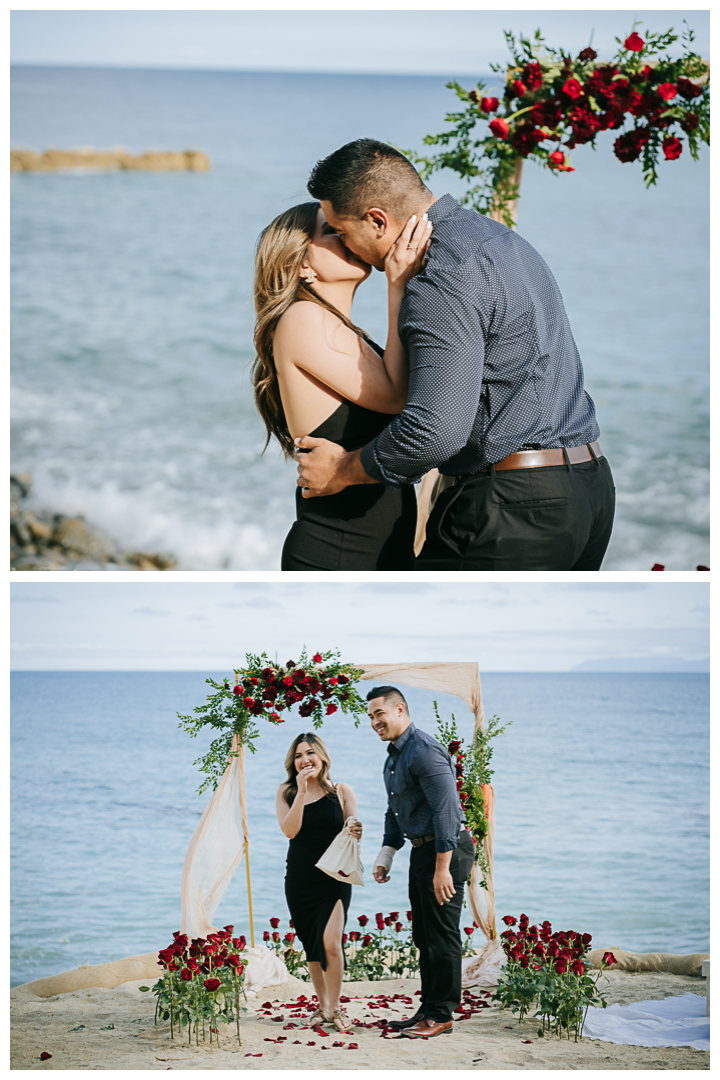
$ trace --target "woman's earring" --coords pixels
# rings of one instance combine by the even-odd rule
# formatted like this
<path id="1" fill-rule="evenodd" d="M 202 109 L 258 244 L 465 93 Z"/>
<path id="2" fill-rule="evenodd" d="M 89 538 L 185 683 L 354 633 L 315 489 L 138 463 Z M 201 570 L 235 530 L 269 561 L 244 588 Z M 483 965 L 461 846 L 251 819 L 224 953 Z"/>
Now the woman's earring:
<path id="1" fill-rule="evenodd" d="M 305 272 L 300 275 L 307 284 L 312 284 L 316 281 L 317 277 L 316 272 L 312 268 L 308 268 Z"/>

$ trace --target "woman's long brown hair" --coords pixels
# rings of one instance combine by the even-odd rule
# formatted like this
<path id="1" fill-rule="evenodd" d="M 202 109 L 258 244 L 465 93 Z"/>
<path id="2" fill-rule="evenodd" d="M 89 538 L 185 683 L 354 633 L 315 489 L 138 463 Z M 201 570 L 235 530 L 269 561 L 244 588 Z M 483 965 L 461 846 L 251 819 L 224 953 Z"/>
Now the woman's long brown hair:
<path id="1" fill-rule="evenodd" d="M 297 785 L 297 769 L 295 765 L 295 754 L 300 743 L 307 742 L 318 755 L 323 762 L 318 777 L 319 785 L 326 793 L 337 797 L 337 791 L 336 786 L 330 778 L 329 771 L 331 764 L 329 753 L 322 739 L 312 732 L 298 735 L 293 741 L 289 749 L 284 763 L 287 773 L 287 786 L 283 794 L 283 798 L 288 805 L 292 806 L 298 790 Z"/>
<path id="2" fill-rule="evenodd" d="M 273 337 L 279 319 L 293 303 L 303 300 L 315 303 L 336 315 L 345 325 L 364 337 L 364 333 L 332 305 L 315 292 L 298 274 L 315 232 L 320 203 L 312 201 L 288 209 L 271 222 L 259 236 L 255 259 L 254 299 L 256 313 L 254 341 L 256 353 L 252 374 L 256 406 L 265 424 L 267 435 L 264 452 L 273 436 L 278 440 L 286 457 L 292 457 L 295 448 L 292 437 L 288 429 L 279 389 L 273 351 Z"/>

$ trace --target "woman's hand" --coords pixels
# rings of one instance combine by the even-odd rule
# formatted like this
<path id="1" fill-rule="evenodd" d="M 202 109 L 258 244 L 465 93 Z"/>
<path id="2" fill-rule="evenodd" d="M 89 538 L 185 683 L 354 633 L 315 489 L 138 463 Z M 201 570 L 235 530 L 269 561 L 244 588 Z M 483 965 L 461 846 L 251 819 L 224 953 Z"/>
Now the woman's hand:
<path id="1" fill-rule="evenodd" d="M 308 792 L 308 782 L 314 770 L 314 766 L 310 763 L 301 768 L 297 773 L 297 781 L 298 795 L 304 797 Z"/>
<path id="2" fill-rule="evenodd" d="M 355 820 L 350 824 L 348 825 L 348 829 L 349 833 L 358 840 L 361 840 L 363 827 L 361 821 Z"/>
<path id="3" fill-rule="evenodd" d="M 402 291 L 409 280 L 421 270 L 425 262 L 433 226 L 426 214 L 418 221 L 413 214 L 386 257 L 384 267 L 389 289 L 397 288 Z"/>

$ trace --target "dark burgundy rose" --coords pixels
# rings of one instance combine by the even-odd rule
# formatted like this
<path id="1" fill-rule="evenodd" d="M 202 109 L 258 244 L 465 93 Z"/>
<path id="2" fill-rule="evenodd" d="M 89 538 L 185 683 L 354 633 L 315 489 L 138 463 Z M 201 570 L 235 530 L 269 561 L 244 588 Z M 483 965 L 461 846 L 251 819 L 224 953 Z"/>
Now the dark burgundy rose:
<path id="1" fill-rule="evenodd" d="M 44 1061 L 52 1058 L 53 1055 L 45 1051 L 40 1054 L 40 1059 Z"/>
<path id="2" fill-rule="evenodd" d="M 628 51 L 638 52 L 642 51 L 645 43 L 641 37 L 635 32 L 633 32 L 625 39 L 624 46 Z"/>
<path id="3" fill-rule="evenodd" d="M 612 952 L 607 951 L 603 954 L 602 961 L 605 965 L 610 966 L 617 963 L 617 961 Z"/>
<path id="4" fill-rule="evenodd" d="M 691 100 L 702 94 L 702 88 L 698 86 L 686 78 L 681 77 L 676 80 L 676 86 L 678 94 L 687 100 Z"/>
<path id="5" fill-rule="evenodd" d="M 517 922 L 517 918 L 510 916 L 506 916 L 501 919 L 508 926 L 514 926 Z"/>
<path id="6" fill-rule="evenodd" d="M 412 910 L 408 910 L 407 912 L 406 910 L 406 916 L 407 920 L 411 922 L 412 920 Z"/>
<path id="7" fill-rule="evenodd" d="M 261 672 L 261 677 L 267 682 L 274 680 L 274 673 L 272 669 L 266 666 Z"/>
<path id="8" fill-rule="evenodd" d="M 615 156 L 623 163 L 631 162 L 638 159 L 642 151 L 643 146 L 649 141 L 649 133 L 646 127 L 638 127 L 620 136 L 615 140 L 614 147 Z"/>
<path id="9" fill-rule="evenodd" d="M 587 934 L 583 934 L 581 939 L 584 946 L 589 945 L 592 940 L 592 935 L 585 933 Z"/>
<path id="10" fill-rule="evenodd" d="M 306 702 L 301 704 L 298 711 L 301 717 L 309 717 L 312 713 L 314 708 L 311 702 Z"/>
<path id="11" fill-rule="evenodd" d="M 673 136 L 670 136 L 663 139 L 662 145 L 666 160 L 676 160 L 681 155 L 683 147 L 680 140 Z"/>
<path id="12" fill-rule="evenodd" d="M 357 920 L 361 927 L 363 927 L 367 924 L 369 920 L 367 916 L 366 915 L 362 915 L 357 918 Z"/>
<path id="13" fill-rule="evenodd" d="M 474 928 L 472 927 L 463 927 L 464 931 L 469 938 L 474 932 Z"/>
<path id="14" fill-rule="evenodd" d="M 519 964 L 523 967 L 528 967 L 529 961 L 529 957 L 524 953 L 517 957 Z"/>
<path id="15" fill-rule="evenodd" d="M 270 935 L 269 931 L 265 931 L 263 934 L 263 941 L 268 942 L 270 939 Z"/>
<path id="16" fill-rule="evenodd" d="M 660 564 L 656 562 L 652 567 L 651 570 L 654 571 L 663 571 L 665 570 L 665 566 L 664 564 Z"/>
<path id="17" fill-rule="evenodd" d="M 338 683 L 344 685 L 349 683 L 349 678 L 343 674 L 339 674 L 337 678 Z"/>
<path id="18" fill-rule="evenodd" d="M 294 661 L 291 660 L 287 661 L 286 666 L 288 668 L 293 668 L 297 665 Z"/>
<path id="19" fill-rule="evenodd" d="M 482 111 L 489 113 L 495 112 L 499 106 L 499 99 L 493 96 L 491 97 L 482 97 L 480 103 Z"/>
<path id="20" fill-rule="evenodd" d="M 516 80 L 510 83 L 506 89 L 507 96 L 511 98 L 521 98 L 525 96 L 527 88 L 521 80 Z"/>
<path id="21" fill-rule="evenodd" d="M 220 987 L 221 983 L 219 979 L 215 978 L 211 978 L 204 980 L 204 985 L 207 990 L 211 992 L 217 991 Z"/>
<path id="22" fill-rule="evenodd" d="M 518 125 L 510 140 L 512 145 L 521 156 L 528 156 L 545 137 L 542 131 L 532 125 Z"/>
<path id="23" fill-rule="evenodd" d="M 521 913 L 519 924 L 519 929 L 524 932 L 527 928 L 529 924 L 529 917 L 525 914 Z"/>
<path id="24" fill-rule="evenodd" d="M 449 754 L 454 755 L 460 750 L 462 744 L 460 740 L 454 740 L 449 743 L 448 748 Z"/>
<path id="25" fill-rule="evenodd" d="M 702 565 L 698 565 L 696 568 L 696 571 L 709 571 L 710 568 L 706 566 Z"/>
<path id="26" fill-rule="evenodd" d="M 268 687 L 263 691 L 262 696 L 264 700 L 270 701 L 274 701 L 277 696 L 278 692 L 274 687 Z"/>
<path id="27" fill-rule="evenodd" d="M 184 981 L 190 981 L 192 978 L 192 970 L 186 967 L 181 970 L 181 979 Z"/>
<path id="28" fill-rule="evenodd" d="M 689 134 L 696 130 L 699 125 L 699 118 L 698 114 L 688 111 L 683 119 L 680 123 L 681 128 L 687 133 Z"/>
<path id="29" fill-rule="evenodd" d="M 347 932 L 342 935 L 342 943 L 343 945 L 347 944 L 348 938 Z"/>
<path id="30" fill-rule="evenodd" d="M 230 686 L 228 682 L 224 682 L 223 685 L 223 686 L 225 690 L 229 690 L 230 688 Z"/>
<path id="31" fill-rule="evenodd" d="M 592 47 L 588 46 L 579 53 L 578 59 L 585 62 L 593 60 L 597 58 L 597 53 Z"/>
<path id="32" fill-rule="evenodd" d="M 233 954 L 226 957 L 225 961 L 225 965 L 231 968 L 236 968 L 240 966 L 241 960 L 240 955 Z"/>
<path id="33" fill-rule="evenodd" d="M 523 81 L 527 88 L 533 91 L 538 89 L 542 86 L 543 78 L 543 73 L 541 65 L 537 62 L 526 64 L 523 70 Z"/>
<path id="34" fill-rule="evenodd" d="M 565 974 L 567 970 L 567 961 L 563 958 L 558 958 L 555 963 L 555 969 L 558 974 Z"/>
<path id="35" fill-rule="evenodd" d="M 271 926 L 274 930 L 278 928 L 280 923 L 280 919 L 278 918 L 270 918 L 270 922 Z"/>
<path id="36" fill-rule="evenodd" d="M 363 936 L 362 943 L 363 947 L 367 947 L 371 945 L 372 941 L 372 937 L 369 933 Z"/>
<path id="37" fill-rule="evenodd" d="M 187 962 L 187 966 L 191 971 L 195 972 L 199 971 L 200 966 L 197 959 L 191 958 Z"/>

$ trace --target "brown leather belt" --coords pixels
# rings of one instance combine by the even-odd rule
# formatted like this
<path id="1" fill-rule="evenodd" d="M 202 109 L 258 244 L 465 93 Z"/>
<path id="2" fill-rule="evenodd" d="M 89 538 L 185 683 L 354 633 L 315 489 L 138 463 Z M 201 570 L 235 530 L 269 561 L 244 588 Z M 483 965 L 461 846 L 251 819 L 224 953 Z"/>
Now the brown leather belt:
<path id="1" fill-rule="evenodd" d="M 413 839 L 409 840 L 413 847 L 419 847 L 426 843 L 434 840 L 436 836 L 432 835 L 428 835 L 423 837 Z"/>
<path id="2" fill-rule="evenodd" d="M 572 465 L 604 456 L 597 441 L 590 444 L 563 449 L 559 448 L 524 451 L 516 452 L 495 463 L 495 470 L 508 470 L 562 465 L 567 464 L 564 454 Z M 487 473 L 487 469 L 481 471 Z"/>

